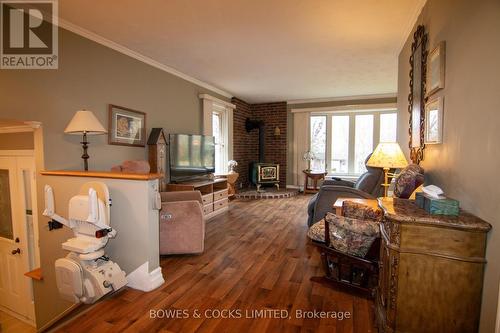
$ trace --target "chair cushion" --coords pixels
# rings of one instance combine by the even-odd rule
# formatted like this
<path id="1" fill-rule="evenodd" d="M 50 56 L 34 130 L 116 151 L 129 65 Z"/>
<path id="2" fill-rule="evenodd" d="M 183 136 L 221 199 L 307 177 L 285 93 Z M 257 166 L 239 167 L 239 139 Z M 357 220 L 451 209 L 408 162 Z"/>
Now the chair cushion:
<path id="1" fill-rule="evenodd" d="M 383 217 L 383 213 L 381 209 L 377 208 L 372 208 L 363 204 L 362 204 L 347 200 L 345 200 L 342 205 L 342 211 L 344 217 L 362 220 L 368 220 L 377 222 L 381 221 Z"/>
<path id="2" fill-rule="evenodd" d="M 329 223 L 330 233 L 330 246 L 341 252 L 351 255 L 363 258 L 368 252 L 374 240 L 380 236 L 379 226 L 377 222 L 354 219 L 336 215 L 329 212 L 324 219 L 311 226 L 308 231 L 308 237 L 319 242 L 324 242 L 325 228 L 325 222 Z"/>
<path id="3" fill-rule="evenodd" d="M 395 180 L 394 197 L 403 199 L 407 199 L 411 196 L 415 189 L 424 183 L 424 170 L 419 165 L 415 164 L 410 164 L 402 170 Z"/>

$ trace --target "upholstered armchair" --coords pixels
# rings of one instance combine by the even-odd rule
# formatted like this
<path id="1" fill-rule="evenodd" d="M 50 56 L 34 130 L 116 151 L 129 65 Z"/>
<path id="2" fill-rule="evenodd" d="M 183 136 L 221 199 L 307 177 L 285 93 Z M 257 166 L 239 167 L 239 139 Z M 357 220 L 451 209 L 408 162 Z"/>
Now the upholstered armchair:
<path id="1" fill-rule="evenodd" d="M 187 254 L 202 253 L 204 250 L 205 228 L 205 222 L 202 209 L 202 199 L 200 191 L 176 191 L 172 192 L 161 192 L 162 208 L 160 212 L 160 255 L 175 254 Z"/>
<path id="2" fill-rule="evenodd" d="M 338 198 L 358 198 L 373 199 L 383 195 L 383 189 L 381 185 L 384 180 L 384 174 L 383 169 L 366 166 L 367 171 L 359 177 L 356 182 L 347 181 L 337 178 L 330 180 L 325 180 L 322 185 L 319 192 L 312 197 L 308 205 L 308 226 L 310 226 L 324 217 L 326 213 L 332 210 L 332 206 Z M 365 160 L 365 166 L 371 155 L 371 153 Z"/>

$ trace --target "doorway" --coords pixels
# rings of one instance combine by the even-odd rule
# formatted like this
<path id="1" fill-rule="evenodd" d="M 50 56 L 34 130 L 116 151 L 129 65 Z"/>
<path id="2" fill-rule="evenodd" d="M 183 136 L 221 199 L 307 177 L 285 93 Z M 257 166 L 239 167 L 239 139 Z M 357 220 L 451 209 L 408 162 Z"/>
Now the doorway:
<path id="1" fill-rule="evenodd" d="M 25 128 L 21 132 L 17 132 L 11 127 L 7 130 L 0 126 L 0 307 L 3 330 L 7 328 L 5 324 L 7 318 L 10 323 L 20 320 L 34 329 L 35 323 L 35 315 L 32 279 L 24 275 L 39 266 L 38 236 L 36 194 L 36 167 L 33 143 L 33 132 Z M 15 324 L 19 328 L 22 324 Z"/>

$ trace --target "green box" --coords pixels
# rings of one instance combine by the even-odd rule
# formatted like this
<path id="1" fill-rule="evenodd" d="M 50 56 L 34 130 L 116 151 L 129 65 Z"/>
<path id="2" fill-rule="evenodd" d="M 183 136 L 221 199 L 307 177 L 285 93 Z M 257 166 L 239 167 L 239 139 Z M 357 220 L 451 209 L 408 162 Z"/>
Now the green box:
<path id="1" fill-rule="evenodd" d="M 415 201 L 417 206 L 423 209 L 428 213 L 434 215 L 445 215 L 458 216 L 460 211 L 459 206 L 459 201 L 449 198 L 445 198 L 439 199 L 433 198 L 422 192 L 417 192 Z"/>

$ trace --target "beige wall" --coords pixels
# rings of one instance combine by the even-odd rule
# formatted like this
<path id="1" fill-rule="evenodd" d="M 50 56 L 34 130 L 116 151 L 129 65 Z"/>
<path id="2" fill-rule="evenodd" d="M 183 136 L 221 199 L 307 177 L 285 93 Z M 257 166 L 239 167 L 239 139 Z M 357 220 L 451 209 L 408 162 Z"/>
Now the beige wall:
<path id="1" fill-rule="evenodd" d="M 0 133 L 0 150 L 29 150 L 34 148 L 34 141 L 33 132 L 21 132 L 19 133 Z"/>
<path id="2" fill-rule="evenodd" d="M 75 169 L 82 168 L 80 136 L 66 135 L 62 132 L 76 111 L 83 108 L 91 110 L 107 128 L 108 104 L 114 104 L 146 112 L 148 132 L 151 127 L 163 127 L 168 132 L 201 133 L 201 103 L 198 93 L 207 93 L 223 99 L 227 99 L 196 85 L 67 31 L 61 29 L 59 36 L 59 70 L 0 70 L 0 118 L 36 121 L 41 121 L 44 128 L 45 161 L 47 169 Z M 91 169 L 106 169 L 127 159 L 146 159 L 146 148 L 107 145 L 107 136 L 91 136 L 89 152 L 91 157 L 89 161 Z"/>
<path id="3" fill-rule="evenodd" d="M 288 148 L 287 163 L 288 167 L 287 172 L 287 184 L 290 185 L 293 183 L 293 174 L 292 167 L 294 162 L 292 154 L 293 148 L 294 129 L 292 109 L 309 108 L 334 107 L 340 106 L 355 105 L 380 104 L 387 103 L 396 103 L 396 97 L 392 97 L 388 98 L 376 98 L 368 99 L 350 100 L 323 102 L 318 102 L 295 104 L 287 104 L 287 140 Z"/>
<path id="4" fill-rule="evenodd" d="M 208 93 L 225 100 L 229 100 L 203 88 L 64 30 L 59 31 L 59 70 L 0 70 L 0 119 L 14 119 L 24 121 L 41 121 L 43 128 L 43 147 L 34 147 L 39 152 L 46 152 L 36 160 L 44 163 L 46 169 L 82 169 L 80 137 L 63 134 L 64 129 L 76 111 L 83 108 L 91 110 L 107 128 L 107 104 L 114 104 L 142 111 L 147 113 L 148 134 L 151 127 L 163 127 L 167 133 L 201 133 L 202 119 L 201 102 L 197 94 Z M 53 278 L 53 263 L 61 254 L 61 239 L 72 233 L 68 230 L 51 232 L 46 231 L 46 219 L 41 219 L 39 227 L 40 233 L 40 251 L 42 266 L 46 266 L 47 276 L 45 280 L 35 283 L 37 326 L 41 327 L 49 323 L 67 308 L 69 304 L 59 299 Z M 107 136 L 91 136 L 90 141 L 90 168 L 96 170 L 105 170 L 127 159 L 147 159 L 147 149 L 143 148 L 107 145 Z M 43 177 L 37 177 L 39 209 L 42 210 L 43 200 L 42 196 Z M 61 202 L 56 206 L 61 208 L 66 205 Z M 36 132 L 42 134 L 42 129 Z"/>
<path id="5" fill-rule="evenodd" d="M 467 0 L 428 0 L 416 24 L 424 24 L 429 34 L 429 49 L 442 40 L 446 41 L 446 87 L 437 94 L 444 96 L 444 131 L 443 144 L 430 146 L 425 149 L 425 158 L 422 164 L 426 171 L 426 183 L 439 185 L 451 197 L 459 199 L 462 207 L 472 212 L 492 224 L 493 228 L 489 235 L 487 254 L 488 262 L 485 273 L 480 332 L 494 332 L 500 270 L 499 254 L 500 250 L 500 182 L 497 175 L 500 167 L 499 143 L 500 145 L 500 100 L 498 96 L 500 84 L 500 68 L 498 62 L 500 55 L 500 2 L 496 0 L 471 1 Z M 411 40 L 415 26 L 399 56 L 398 104 L 399 116 L 399 127 L 398 140 L 407 153 L 408 139 L 408 121 L 407 104 Z"/>

